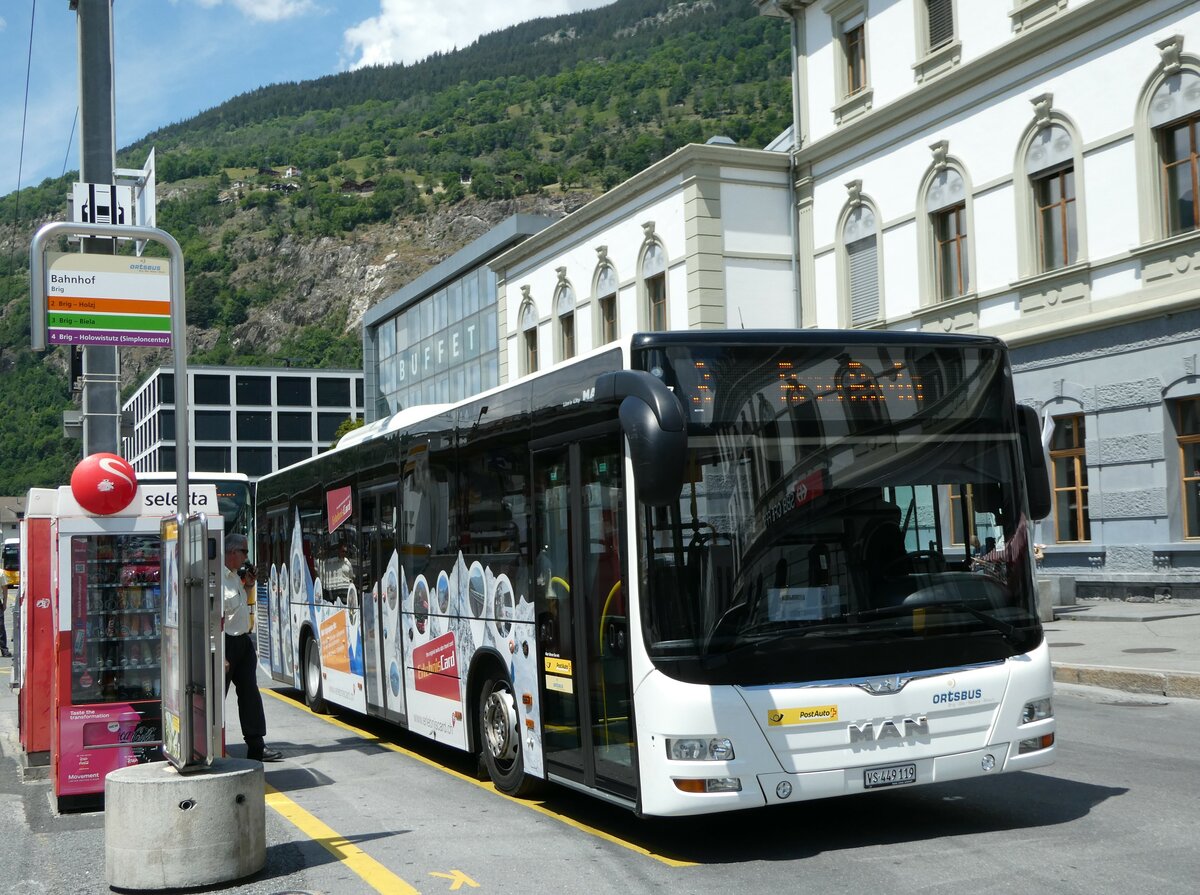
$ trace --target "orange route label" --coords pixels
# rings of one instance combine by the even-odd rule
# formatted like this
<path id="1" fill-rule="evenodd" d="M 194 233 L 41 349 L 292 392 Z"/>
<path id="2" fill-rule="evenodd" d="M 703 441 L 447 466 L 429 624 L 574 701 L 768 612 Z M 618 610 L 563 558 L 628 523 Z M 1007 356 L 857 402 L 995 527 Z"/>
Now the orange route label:
<path id="1" fill-rule="evenodd" d="M 141 314 L 160 316 L 170 316 L 170 302 L 160 301 L 129 299 L 97 298 L 58 296 L 49 296 L 47 299 L 48 309 L 52 311 L 68 311 L 102 313 Z"/>

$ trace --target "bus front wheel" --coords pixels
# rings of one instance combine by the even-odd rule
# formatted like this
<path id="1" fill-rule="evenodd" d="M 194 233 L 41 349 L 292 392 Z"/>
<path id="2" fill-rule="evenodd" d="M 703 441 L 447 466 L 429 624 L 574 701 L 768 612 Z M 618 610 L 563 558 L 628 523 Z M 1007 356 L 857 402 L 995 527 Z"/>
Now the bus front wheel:
<path id="1" fill-rule="evenodd" d="M 483 760 L 490 778 L 498 790 L 512 796 L 527 796 L 536 789 L 538 781 L 525 775 L 520 736 L 520 718 L 512 685 L 504 676 L 489 678 L 484 684 L 479 699 L 479 729 Z"/>
<path id="2" fill-rule="evenodd" d="M 323 689 L 319 648 L 316 638 L 311 638 L 306 642 L 305 652 L 304 675 L 304 693 L 306 705 L 316 714 L 328 714 L 328 708 L 323 696 Z"/>

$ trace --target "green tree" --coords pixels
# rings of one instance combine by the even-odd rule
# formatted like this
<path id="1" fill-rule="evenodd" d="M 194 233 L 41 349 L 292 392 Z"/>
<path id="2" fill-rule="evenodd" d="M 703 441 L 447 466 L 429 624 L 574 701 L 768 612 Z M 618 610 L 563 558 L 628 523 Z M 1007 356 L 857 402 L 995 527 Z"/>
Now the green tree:
<path id="1" fill-rule="evenodd" d="M 347 433 L 356 429 L 361 428 L 364 424 L 364 419 L 360 417 L 356 419 L 347 419 L 340 424 L 335 431 L 334 436 L 329 446 L 331 449 L 336 447 L 341 438 Z"/>

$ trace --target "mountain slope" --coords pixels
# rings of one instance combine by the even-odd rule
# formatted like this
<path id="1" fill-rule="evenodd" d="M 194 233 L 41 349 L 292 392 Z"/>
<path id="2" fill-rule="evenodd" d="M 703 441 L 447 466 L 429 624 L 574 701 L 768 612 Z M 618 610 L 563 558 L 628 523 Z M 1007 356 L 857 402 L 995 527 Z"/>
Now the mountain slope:
<path id="1" fill-rule="evenodd" d="M 185 251 L 190 351 L 194 362 L 357 366 L 361 364 L 360 323 L 364 310 L 516 211 L 564 214 L 684 145 L 720 135 L 760 148 L 790 123 L 787 29 L 756 15 L 748 0 L 621 0 L 602 9 L 528 22 L 482 37 L 471 46 L 408 66 L 375 67 L 304 82 L 263 87 L 153 133 L 119 153 L 118 165 L 139 168 L 151 146 L 155 147 L 159 181 L 158 225 L 178 239 Z M 0 494 L 63 481 L 80 447 L 57 436 L 59 414 L 70 405 L 62 349 L 34 358 L 28 348 L 28 244 L 34 230 L 44 221 L 63 218 L 72 174 L 0 199 Z M 123 388 L 130 390 L 149 367 L 171 362 L 167 354 L 143 349 L 122 351 Z"/>

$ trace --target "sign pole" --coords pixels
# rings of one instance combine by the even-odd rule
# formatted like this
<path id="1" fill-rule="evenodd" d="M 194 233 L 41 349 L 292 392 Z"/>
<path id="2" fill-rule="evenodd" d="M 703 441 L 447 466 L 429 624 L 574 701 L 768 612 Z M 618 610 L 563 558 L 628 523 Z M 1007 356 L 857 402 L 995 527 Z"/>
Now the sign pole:
<path id="1" fill-rule="evenodd" d="M 112 185 L 115 162 L 115 137 L 112 0 L 73 0 L 70 7 L 77 12 L 80 98 L 80 176 L 83 181 Z M 120 453 L 119 356 L 117 346 L 92 344 L 83 347 L 83 389 L 82 393 L 83 457 L 99 452 Z M 114 239 L 92 238 L 84 241 L 83 251 L 92 254 L 114 254 Z"/>
<path id="2" fill-rule="evenodd" d="M 177 505 L 181 520 L 186 519 L 189 502 L 189 448 L 190 444 L 186 336 L 186 316 L 184 282 L 184 257 L 179 243 L 167 232 L 156 228 L 73 222 L 52 222 L 41 227 L 33 237 L 30 250 L 31 348 L 38 352 L 47 348 L 48 272 L 45 257 L 48 245 L 59 236 L 75 234 L 86 237 L 102 237 L 144 240 L 162 245 L 167 249 L 170 261 L 169 281 L 170 320 L 175 374 Z M 190 638 L 182 637 L 181 641 L 180 668 L 191 669 Z M 190 705 L 190 694 L 179 694 L 178 705 Z"/>

